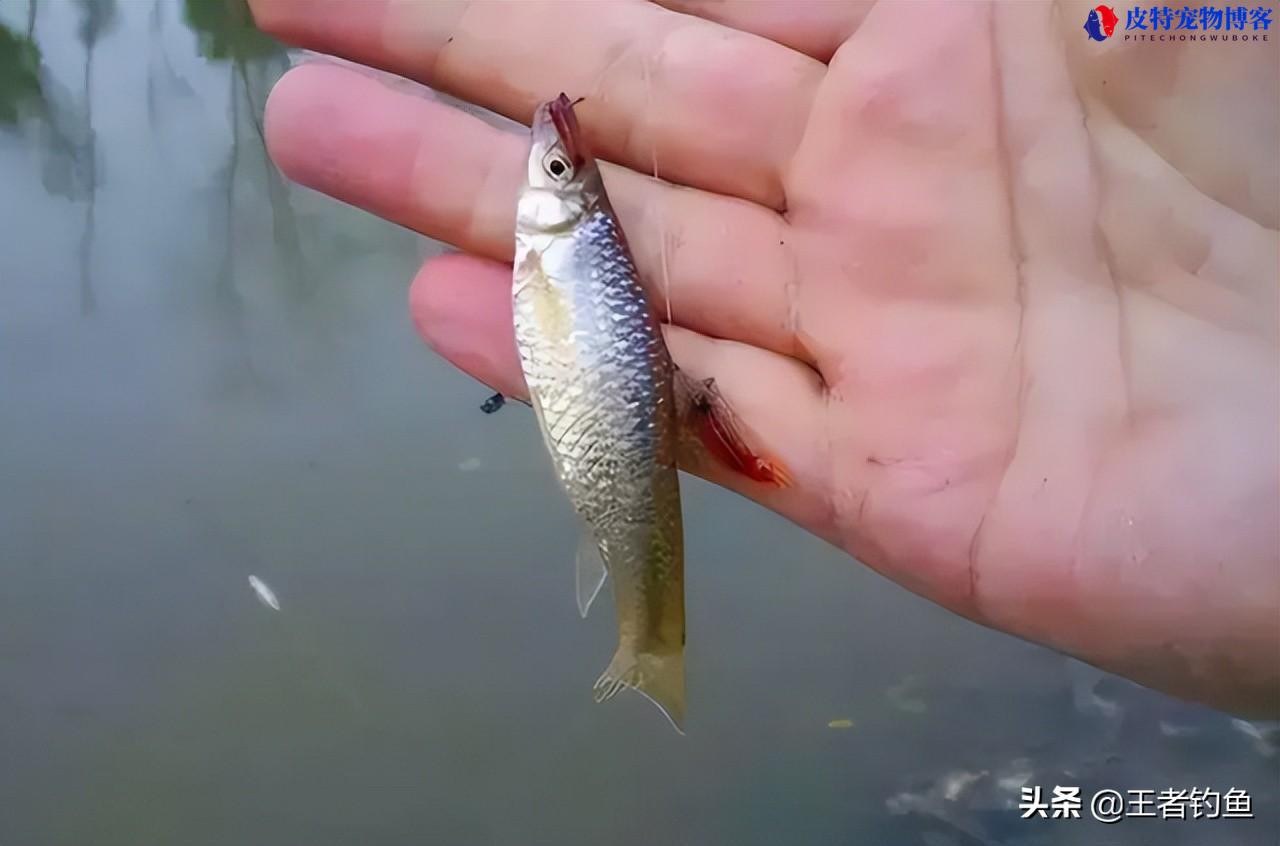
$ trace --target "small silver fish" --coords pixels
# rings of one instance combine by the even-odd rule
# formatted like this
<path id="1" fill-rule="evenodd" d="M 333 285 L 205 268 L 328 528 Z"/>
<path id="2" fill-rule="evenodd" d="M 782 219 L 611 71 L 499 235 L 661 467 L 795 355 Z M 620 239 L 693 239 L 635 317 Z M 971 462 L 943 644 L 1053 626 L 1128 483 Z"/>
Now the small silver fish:
<path id="1" fill-rule="evenodd" d="M 678 434 L 674 367 L 625 239 L 607 197 L 599 169 L 585 143 L 571 102 L 564 95 L 537 108 L 532 125 L 526 179 L 518 198 L 513 286 L 514 316 L 517 344 L 533 407 L 559 479 L 583 524 L 577 559 L 578 608 L 584 615 L 608 575 L 612 575 L 619 636 L 616 654 L 593 688 L 597 702 L 609 699 L 625 687 L 639 691 L 657 705 L 679 731 L 685 712 L 683 534 L 676 455 Z"/>
<path id="2" fill-rule="evenodd" d="M 248 581 L 258 598 L 263 604 L 272 609 L 277 611 L 281 610 L 281 606 L 275 593 L 265 582 L 255 575 L 248 575 Z"/>

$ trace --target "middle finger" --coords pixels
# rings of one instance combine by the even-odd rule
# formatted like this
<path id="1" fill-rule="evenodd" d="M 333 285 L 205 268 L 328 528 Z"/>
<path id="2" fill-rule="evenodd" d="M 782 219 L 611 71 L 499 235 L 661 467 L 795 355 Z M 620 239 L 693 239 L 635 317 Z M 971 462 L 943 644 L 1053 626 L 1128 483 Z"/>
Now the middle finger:
<path id="1" fill-rule="evenodd" d="M 266 129 L 272 157 L 291 179 L 477 255 L 508 262 L 513 252 L 516 196 L 523 177 L 527 141 L 523 135 L 505 132 L 446 104 L 394 88 L 358 71 L 328 63 L 307 63 L 291 71 L 275 87 L 268 103 Z M 785 222 L 778 214 L 750 202 L 672 185 L 601 162 L 607 187 L 659 315 L 703 334 L 743 342 L 788 355 L 797 355 L 785 288 L 796 272 Z"/>
<path id="2" fill-rule="evenodd" d="M 528 122 L 537 103 L 565 90 L 571 97 L 586 96 L 594 108 L 583 116 L 583 126 L 603 158 L 677 182 L 748 199 L 776 209 L 784 208 L 782 173 L 802 134 L 811 98 L 826 69 L 820 62 L 769 40 L 645 2 L 535 2 L 383 0 L 379 2 L 314 2 L 310 0 L 253 0 L 254 15 L 261 27 L 293 43 L 398 73 L 516 120 Z"/>

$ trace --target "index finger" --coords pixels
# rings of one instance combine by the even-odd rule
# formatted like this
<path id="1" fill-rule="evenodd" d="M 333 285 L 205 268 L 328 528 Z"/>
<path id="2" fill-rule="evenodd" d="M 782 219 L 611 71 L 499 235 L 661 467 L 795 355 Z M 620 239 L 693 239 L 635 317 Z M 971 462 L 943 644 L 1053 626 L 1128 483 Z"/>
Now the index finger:
<path id="1" fill-rule="evenodd" d="M 802 133 L 811 98 L 826 67 L 807 56 L 763 38 L 646 3 L 566 2 L 455 0 L 427 3 L 410 0 L 251 0 L 258 26 L 291 42 L 403 75 L 525 123 L 538 103 L 561 91 L 588 98 L 579 115 L 599 157 L 676 182 L 747 199 L 775 208 L 784 208 L 782 175 Z"/>

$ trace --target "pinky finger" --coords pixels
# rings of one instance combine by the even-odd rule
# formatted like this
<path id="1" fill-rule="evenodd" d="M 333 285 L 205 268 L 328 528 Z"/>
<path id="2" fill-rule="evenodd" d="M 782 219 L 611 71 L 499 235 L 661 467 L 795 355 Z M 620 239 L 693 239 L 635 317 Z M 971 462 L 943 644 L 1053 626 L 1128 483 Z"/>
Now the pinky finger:
<path id="1" fill-rule="evenodd" d="M 410 312 L 418 333 L 431 348 L 458 368 L 504 395 L 528 399 L 515 343 L 511 299 L 511 270 L 509 265 L 465 254 L 446 254 L 429 260 L 415 277 L 410 290 Z"/>

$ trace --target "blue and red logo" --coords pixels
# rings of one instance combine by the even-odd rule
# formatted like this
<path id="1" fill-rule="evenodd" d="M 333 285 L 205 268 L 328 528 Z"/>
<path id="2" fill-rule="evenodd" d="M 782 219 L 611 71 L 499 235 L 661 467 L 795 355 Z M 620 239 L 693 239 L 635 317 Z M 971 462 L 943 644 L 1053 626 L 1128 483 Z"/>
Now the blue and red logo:
<path id="1" fill-rule="evenodd" d="M 1240 42 L 1268 42 L 1274 9 L 1267 6 L 1184 6 L 1177 8 L 1161 5 L 1127 8 L 1123 41 Z M 1096 42 L 1104 42 L 1114 35 L 1119 23 L 1118 15 L 1111 6 L 1099 5 L 1089 11 L 1082 28 L 1090 39 Z"/>
<path id="2" fill-rule="evenodd" d="M 1100 5 L 1089 11 L 1083 28 L 1090 39 L 1101 42 L 1111 37 L 1119 20 L 1113 8 L 1104 5 Z"/>

